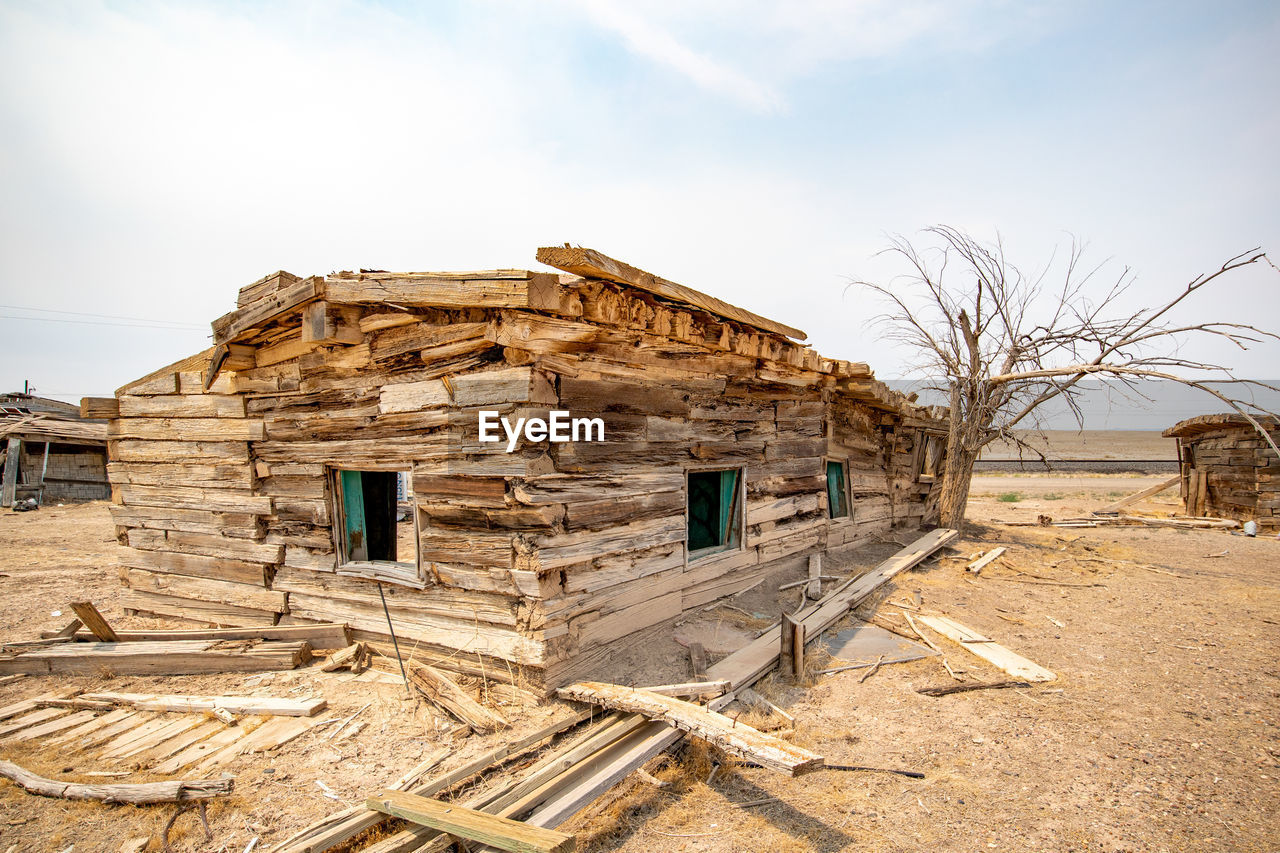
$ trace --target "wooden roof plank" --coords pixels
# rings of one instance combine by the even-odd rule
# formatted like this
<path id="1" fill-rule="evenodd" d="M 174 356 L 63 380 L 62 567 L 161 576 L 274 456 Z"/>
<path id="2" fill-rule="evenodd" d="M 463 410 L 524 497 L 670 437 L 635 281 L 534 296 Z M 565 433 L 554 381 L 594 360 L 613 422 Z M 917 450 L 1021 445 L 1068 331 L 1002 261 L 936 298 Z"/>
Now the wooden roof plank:
<path id="1" fill-rule="evenodd" d="M 725 319 L 740 322 L 770 332 L 797 340 L 804 340 L 808 337 L 803 331 L 772 320 L 698 291 L 656 276 L 591 249 L 558 247 L 544 247 L 537 250 L 537 260 L 552 267 L 588 278 L 602 279 L 643 290 L 654 295 L 698 308 Z"/>

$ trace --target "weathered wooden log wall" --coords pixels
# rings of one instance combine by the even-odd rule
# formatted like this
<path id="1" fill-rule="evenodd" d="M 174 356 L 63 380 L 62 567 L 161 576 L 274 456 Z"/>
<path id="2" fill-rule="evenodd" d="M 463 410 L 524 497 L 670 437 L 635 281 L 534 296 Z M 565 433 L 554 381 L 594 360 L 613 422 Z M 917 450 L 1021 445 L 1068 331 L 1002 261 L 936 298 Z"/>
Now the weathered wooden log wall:
<path id="1" fill-rule="evenodd" d="M 132 549 L 120 572 L 133 610 L 222 625 L 344 620 L 367 639 L 386 640 L 387 626 L 375 579 L 381 580 L 397 635 L 422 660 L 507 681 L 523 670 L 549 688 L 583 673 L 618 639 L 743 589 L 823 548 L 852 546 L 895 525 L 919 525 L 937 496 L 917 481 L 920 430 L 939 423 L 876 383 L 865 366 L 827 360 L 783 337 L 672 303 L 614 282 L 513 271 L 465 274 L 346 274 L 311 280 L 278 273 L 241 290 L 240 308 L 213 324 L 219 347 L 130 384 L 118 392 L 119 416 L 110 422 L 110 469 L 119 535 Z M 411 471 L 418 565 L 342 567 L 335 552 L 334 469 Z M 685 554 L 687 469 L 739 467 L 746 473 L 742 547 L 689 562 Z M 605 442 L 482 444 L 476 434 L 481 408 L 515 419 L 560 410 L 605 421 Z M 853 498 L 849 519 L 828 519 L 825 467 L 827 457 L 847 460 Z"/>
<path id="2" fill-rule="evenodd" d="M 1228 518 L 1240 521 L 1256 521 L 1261 529 L 1280 530 L 1280 457 L 1252 426 L 1236 415 L 1212 415 L 1190 419 L 1166 431 L 1165 435 L 1178 437 L 1182 471 L 1181 496 L 1188 515 Z M 1280 444 L 1280 429 L 1270 429 L 1271 438 Z"/>

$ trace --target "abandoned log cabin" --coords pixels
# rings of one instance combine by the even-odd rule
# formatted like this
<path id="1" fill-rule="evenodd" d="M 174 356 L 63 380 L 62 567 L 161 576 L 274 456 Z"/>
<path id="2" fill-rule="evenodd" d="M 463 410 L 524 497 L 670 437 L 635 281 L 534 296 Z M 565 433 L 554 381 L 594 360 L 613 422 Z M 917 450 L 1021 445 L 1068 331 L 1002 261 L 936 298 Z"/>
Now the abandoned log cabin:
<path id="1" fill-rule="evenodd" d="M 122 571 L 127 609 L 227 625 L 340 620 L 371 641 L 389 641 L 380 586 L 402 650 L 453 670 L 553 687 L 597 668 L 618 641 L 756 584 L 779 569 L 802 566 L 813 552 L 846 549 L 895 527 L 915 528 L 935 516 L 945 426 L 942 410 L 920 408 L 875 380 L 866 365 L 826 359 L 799 343 L 805 333 L 585 249 L 539 249 L 538 260 L 563 272 L 341 273 L 303 279 L 280 271 L 240 290 L 237 309 L 213 322 L 215 348 L 128 384 L 111 400 L 85 401 L 86 408 L 110 409 L 110 467 L 119 537 L 131 547 Z"/>
<path id="2" fill-rule="evenodd" d="M 0 476 L 0 506 L 9 507 L 17 501 L 35 499 L 37 503 L 101 500 L 110 497 L 106 468 L 107 428 L 105 424 L 71 419 L 40 413 L 19 413 L 0 413 L 0 442 L 3 446 L 3 472 Z"/>
<path id="3" fill-rule="evenodd" d="M 1253 520 L 1263 529 L 1280 529 L 1280 458 L 1256 428 L 1241 414 L 1227 413 L 1195 417 L 1180 422 L 1164 432 L 1163 436 L 1177 439 L 1181 476 L 1181 495 L 1187 515 L 1227 518 L 1243 522 Z M 1276 444 L 1280 445 L 1280 423 L 1273 417 L 1259 417 L 1258 421 Z"/>

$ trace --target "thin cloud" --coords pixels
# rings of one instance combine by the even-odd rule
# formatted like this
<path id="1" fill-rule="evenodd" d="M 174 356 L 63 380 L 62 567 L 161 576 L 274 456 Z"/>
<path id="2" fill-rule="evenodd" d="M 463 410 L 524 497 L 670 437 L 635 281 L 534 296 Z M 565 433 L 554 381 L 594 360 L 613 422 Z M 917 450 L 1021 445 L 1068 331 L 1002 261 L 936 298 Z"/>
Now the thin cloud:
<path id="1" fill-rule="evenodd" d="M 784 105 L 781 96 L 770 87 L 685 45 L 665 30 L 609 0 L 579 0 L 579 4 L 596 25 L 620 35 L 630 51 L 683 75 L 704 90 L 726 96 L 758 112 L 769 113 L 778 111 Z"/>

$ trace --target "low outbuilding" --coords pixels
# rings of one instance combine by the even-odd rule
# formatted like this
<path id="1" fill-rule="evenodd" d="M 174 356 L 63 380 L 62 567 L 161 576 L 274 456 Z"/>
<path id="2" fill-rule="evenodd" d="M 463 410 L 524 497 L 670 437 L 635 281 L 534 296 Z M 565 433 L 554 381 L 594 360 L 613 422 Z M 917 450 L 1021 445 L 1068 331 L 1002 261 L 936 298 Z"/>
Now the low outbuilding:
<path id="1" fill-rule="evenodd" d="M 1164 432 L 1163 436 L 1177 439 L 1178 455 L 1182 477 L 1182 497 L 1187 515 L 1227 518 L 1243 522 L 1254 521 L 1263 529 L 1280 529 L 1280 456 L 1258 429 L 1241 414 L 1227 413 L 1200 416 L 1182 421 Z M 1255 418 L 1276 445 L 1280 445 L 1280 424 L 1275 417 Z"/>

